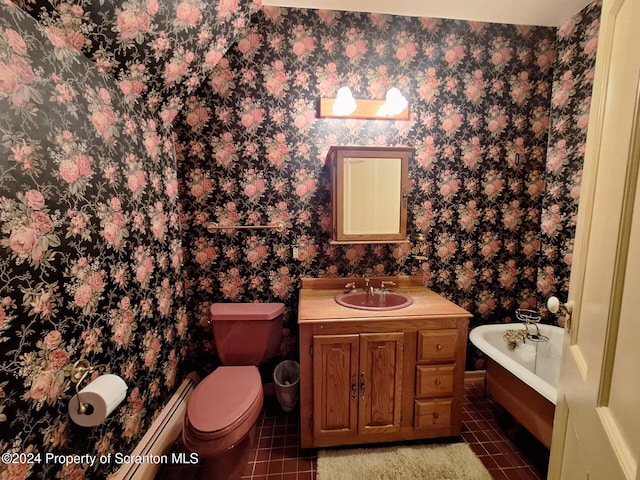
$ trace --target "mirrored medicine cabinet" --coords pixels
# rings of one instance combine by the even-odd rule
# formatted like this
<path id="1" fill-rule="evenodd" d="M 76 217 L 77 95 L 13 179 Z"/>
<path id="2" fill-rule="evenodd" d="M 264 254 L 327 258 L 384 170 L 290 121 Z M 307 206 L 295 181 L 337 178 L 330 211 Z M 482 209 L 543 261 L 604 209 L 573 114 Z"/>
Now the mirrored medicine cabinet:
<path id="1" fill-rule="evenodd" d="M 397 243 L 406 242 L 407 218 L 408 172 L 409 155 L 412 149 L 408 147 L 331 146 L 329 150 L 327 160 L 331 173 L 332 207 L 333 218 L 332 243 Z"/>

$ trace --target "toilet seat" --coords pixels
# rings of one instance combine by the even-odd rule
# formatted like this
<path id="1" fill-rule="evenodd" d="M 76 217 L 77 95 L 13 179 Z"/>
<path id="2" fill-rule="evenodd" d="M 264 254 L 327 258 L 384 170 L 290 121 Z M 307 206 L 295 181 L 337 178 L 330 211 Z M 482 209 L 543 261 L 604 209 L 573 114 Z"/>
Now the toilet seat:
<path id="1" fill-rule="evenodd" d="M 186 421 L 190 436 L 202 440 L 213 440 L 227 435 L 246 424 L 249 419 L 255 421 L 262 407 L 263 401 L 263 393 L 259 370 L 254 366 L 224 366 L 217 369 L 202 380 L 192 393 L 187 406 Z"/>

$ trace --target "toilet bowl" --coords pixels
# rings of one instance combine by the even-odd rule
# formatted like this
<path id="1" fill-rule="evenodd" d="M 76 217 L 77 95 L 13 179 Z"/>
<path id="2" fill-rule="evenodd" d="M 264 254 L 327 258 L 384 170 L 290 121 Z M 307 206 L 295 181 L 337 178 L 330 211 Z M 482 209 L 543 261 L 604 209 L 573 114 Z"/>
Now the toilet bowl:
<path id="1" fill-rule="evenodd" d="M 263 406 L 264 396 L 260 373 L 256 366 L 276 356 L 281 337 L 283 304 L 219 304 L 212 305 L 211 310 L 214 339 L 223 365 L 204 378 L 192 393 L 187 406 L 182 435 L 184 445 L 188 450 L 197 453 L 201 466 L 200 477 L 212 480 L 229 480 L 239 478 L 247 464 L 247 456 L 255 441 L 255 425 Z"/>
<path id="2" fill-rule="evenodd" d="M 183 431 L 183 442 L 187 449 L 198 454 L 201 463 L 205 468 L 202 477 L 218 480 L 226 480 L 242 473 L 241 468 L 246 465 L 247 455 L 253 444 L 255 438 L 250 438 L 263 405 L 263 391 L 259 372 L 256 366 L 222 366 L 202 380 L 192 393 L 188 404 Z"/>

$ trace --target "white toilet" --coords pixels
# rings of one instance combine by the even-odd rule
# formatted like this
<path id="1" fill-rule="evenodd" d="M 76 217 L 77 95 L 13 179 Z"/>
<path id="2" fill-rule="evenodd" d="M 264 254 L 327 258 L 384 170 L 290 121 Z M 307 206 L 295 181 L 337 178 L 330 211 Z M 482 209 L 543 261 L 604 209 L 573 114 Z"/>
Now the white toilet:
<path id="1" fill-rule="evenodd" d="M 193 391 L 188 403 L 182 435 L 184 444 L 190 451 L 198 453 L 203 469 L 202 478 L 217 480 L 227 480 L 239 478 L 247 464 L 247 455 L 255 440 L 255 425 L 263 405 L 264 397 L 260 374 L 256 366 L 277 356 L 282 336 L 282 315 L 284 311 L 284 303 L 216 303 L 211 306 L 211 314 L 215 343 L 223 365 L 203 379 Z"/>

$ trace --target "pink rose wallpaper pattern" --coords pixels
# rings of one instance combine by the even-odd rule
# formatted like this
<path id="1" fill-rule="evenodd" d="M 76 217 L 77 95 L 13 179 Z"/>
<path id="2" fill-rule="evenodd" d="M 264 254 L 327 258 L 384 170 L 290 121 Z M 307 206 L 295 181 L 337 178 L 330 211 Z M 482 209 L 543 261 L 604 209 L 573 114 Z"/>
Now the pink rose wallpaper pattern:
<path id="1" fill-rule="evenodd" d="M 304 276 L 422 275 L 426 284 L 474 313 L 472 324 L 511 321 L 516 307 L 540 308 L 551 293 L 566 296 L 591 88 L 600 8 L 595 2 L 558 29 L 328 11 L 263 8 L 217 66 L 210 82 L 192 95 L 175 123 L 184 233 L 187 302 L 206 338 L 210 301 L 284 301 L 295 315 L 297 279 Z M 330 245 L 331 212 L 325 156 L 330 145 L 407 145 L 415 148 L 410 160 L 409 245 Z M 383 98 L 388 87 L 398 86 L 412 103 L 410 122 L 318 119 L 316 113 L 318 97 L 335 95 L 339 87 L 350 86 L 356 98 Z M 238 231 L 209 235 L 205 225 L 212 220 L 224 225 L 285 222 L 287 233 Z M 547 165 L 549 150 L 562 139 L 571 147 L 558 167 Z M 573 89 L 562 92 L 562 77 L 573 76 Z M 283 353 L 287 354 L 295 340 L 284 338 Z M 292 259 L 292 245 L 297 245 L 300 259 Z M 551 214 L 555 228 L 544 229 Z M 469 366 L 474 366 L 476 352 L 471 351 Z M 414 260 L 414 254 L 429 258 L 424 262 Z M 289 323 L 295 338 L 294 315 Z M 417 234 L 425 234 L 425 241 L 415 240 Z M 560 94 L 565 101 L 553 103 Z"/>
<path id="2" fill-rule="evenodd" d="M 166 113 L 172 103 L 181 104 L 180 95 L 195 87 L 198 77 L 180 49 L 192 42 L 189 58 L 200 74 L 223 52 L 254 6 L 225 1 L 198 16 L 193 4 L 149 2 L 135 3 L 147 9 L 148 21 L 139 11 L 135 18 L 126 13 L 136 5 L 130 2 L 113 6 L 123 16 L 107 29 L 109 11 L 88 10 L 88 2 L 23 5 L 41 16 L 41 24 L 11 3 L 2 2 L 0 10 L 0 451 L 13 453 L 102 454 L 131 451 L 180 382 L 187 368 L 191 368 L 191 342 L 182 278 L 184 251 L 181 238 L 178 171 L 173 131 Z M 70 422 L 66 409 L 75 389 L 69 377 L 70 366 L 82 357 L 94 365 L 107 364 L 106 371 L 121 376 L 128 385 L 127 396 L 118 409 L 99 427 L 84 429 Z M 34 463 L 0 464 L 0 478 L 102 479 L 118 465 L 63 464 L 42 461 Z M 166 64 L 145 48 L 151 32 L 165 40 Z M 98 44 L 97 38 L 114 40 L 98 46 L 92 62 L 77 52 Z M 110 31 L 110 38 L 91 27 L 99 24 Z M 203 34 L 191 32 L 195 21 Z M 135 53 L 134 46 L 141 46 L 142 54 Z M 161 75 L 156 83 L 151 75 Z"/>
<path id="3" fill-rule="evenodd" d="M 562 301 L 566 300 L 568 290 L 583 163 L 592 92 L 599 26 L 600 2 L 595 2 L 578 14 L 569 19 L 558 28 L 556 35 L 557 60 L 554 69 L 553 89 L 551 99 L 551 121 L 546 158 L 545 189 L 540 226 L 541 256 L 539 266 L 537 284 L 540 298 L 544 299 L 553 294 L 560 295 Z"/>
<path id="4" fill-rule="evenodd" d="M 222 0 L 216 2 L 135 0 L 113 2 L 39 1 L 0 4 L 0 423 L 2 451 L 74 453 L 130 452 L 186 372 L 194 368 L 205 374 L 217 364 L 207 309 L 215 301 L 283 301 L 287 308 L 281 355 L 296 356 L 297 287 L 302 276 L 422 274 L 427 285 L 473 312 L 472 324 L 509 321 L 518 306 L 538 307 L 552 293 L 566 296 L 601 7 L 597 1 L 556 29 L 549 28 L 331 11 L 260 7 L 259 2 Z M 414 148 L 410 166 L 409 245 L 330 245 L 330 202 L 324 157 L 330 145 L 406 145 Z M 72 425 L 65 410 L 73 392 L 68 367 L 79 358 L 106 364 L 130 385 L 126 400 L 103 425 L 89 430 Z M 410 122 L 316 119 L 316 104 L 320 96 L 333 96 L 342 85 L 350 86 L 358 98 L 382 98 L 391 85 L 401 89 L 412 105 Z M 0 478 L 104 478 L 115 466 L 2 465 Z M 239 231 L 211 234 L 204 228 L 210 220 L 229 225 L 285 222 L 288 232 Z M 482 363 L 470 348 L 469 367 Z M 292 245 L 298 246 L 299 259 L 292 259 Z"/>

